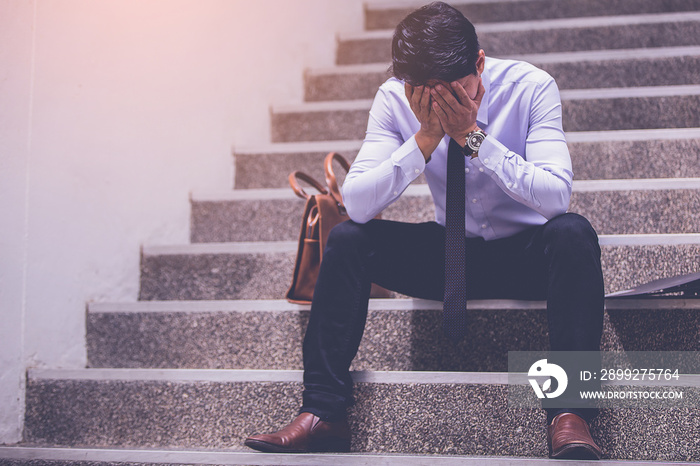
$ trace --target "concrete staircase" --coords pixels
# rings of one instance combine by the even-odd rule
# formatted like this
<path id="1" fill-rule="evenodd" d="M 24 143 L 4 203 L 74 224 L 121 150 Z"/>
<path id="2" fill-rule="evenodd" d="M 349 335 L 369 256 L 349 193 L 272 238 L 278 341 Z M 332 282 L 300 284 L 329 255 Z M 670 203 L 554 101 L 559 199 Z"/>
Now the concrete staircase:
<path id="1" fill-rule="evenodd" d="M 540 302 L 494 301 L 469 302 L 477 323 L 474 338 L 455 347 L 440 332 L 441 303 L 401 298 L 372 300 L 366 334 L 354 365 L 357 397 L 350 421 L 355 432 L 352 455 L 265 455 L 245 449 L 241 441 L 251 433 L 279 428 L 293 418 L 301 398 L 301 343 L 309 309 L 282 300 L 291 277 L 302 205 L 287 186 L 286 175 L 300 168 L 322 179 L 321 162 L 327 151 L 338 151 L 352 159 L 360 147 L 373 94 L 386 77 L 391 29 L 410 10 L 408 1 L 366 6 L 366 31 L 338 38 L 337 67 L 307 71 L 305 102 L 272 110 L 272 143 L 235 151 L 235 190 L 221 193 L 194 193 L 192 203 L 191 245 L 143 248 L 140 302 L 89 305 L 87 316 L 88 369 L 28 371 L 24 445 L 0 448 L 0 464 L 150 463 L 225 464 L 548 464 L 543 411 L 508 408 L 506 392 L 507 351 L 547 349 L 545 304 Z M 487 56 L 523 58 L 551 72 L 562 90 L 564 121 L 576 175 L 571 211 L 586 215 L 600 234 L 607 291 L 617 291 L 660 277 L 697 271 L 700 264 L 700 0 L 559 1 L 555 0 L 493 1 L 458 5 L 475 23 Z M 604 410 L 591 427 L 609 459 L 601 464 L 665 464 L 669 462 L 700 462 L 700 418 L 690 405 L 683 409 Z M 603 348 L 620 350 L 700 351 L 700 303 L 691 299 L 608 300 Z M 408 221 L 433 220 L 432 206 L 426 184 L 416 183 L 383 216 Z"/>

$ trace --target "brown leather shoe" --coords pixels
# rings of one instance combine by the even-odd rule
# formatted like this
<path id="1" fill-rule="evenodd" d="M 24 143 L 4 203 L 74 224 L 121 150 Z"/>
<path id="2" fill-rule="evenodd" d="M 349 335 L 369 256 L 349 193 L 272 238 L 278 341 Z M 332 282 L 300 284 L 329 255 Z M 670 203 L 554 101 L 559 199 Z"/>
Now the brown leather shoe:
<path id="1" fill-rule="evenodd" d="M 586 421 L 577 415 L 572 413 L 562 413 L 555 417 L 547 428 L 548 440 L 548 445 L 551 458 L 562 459 L 599 460 L 602 456 L 602 450 L 595 443 L 590 434 L 589 426 Z"/>
<path id="2" fill-rule="evenodd" d="M 282 453 L 329 452 L 347 452 L 350 448 L 351 433 L 347 421 L 335 422 L 326 422 L 311 413 L 301 413 L 288 425 L 281 430 L 271 434 L 260 434 L 249 437 L 244 442 L 246 446 L 263 452 Z"/>

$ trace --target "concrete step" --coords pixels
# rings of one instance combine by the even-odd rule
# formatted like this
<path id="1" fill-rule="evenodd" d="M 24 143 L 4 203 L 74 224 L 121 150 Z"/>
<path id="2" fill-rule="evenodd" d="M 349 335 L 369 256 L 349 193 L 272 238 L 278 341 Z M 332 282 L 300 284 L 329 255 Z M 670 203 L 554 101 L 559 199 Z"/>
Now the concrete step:
<path id="1" fill-rule="evenodd" d="M 474 23 L 481 23 L 515 21 L 533 21 L 545 19 L 586 17 L 659 13 L 682 11 L 700 11 L 700 2 L 693 0 L 662 2 L 654 0 L 640 0 L 621 2 L 611 2 L 604 0 L 590 0 L 583 2 L 559 2 L 555 0 L 533 0 L 516 2 L 510 1 L 456 1 L 450 3 Z M 410 12 L 424 4 L 422 1 L 392 1 L 369 2 L 365 8 L 365 28 L 369 30 L 392 29 Z"/>
<path id="2" fill-rule="evenodd" d="M 296 241 L 282 242 L 242 243 L 207 243 L 176 246 L 144 247 L 141 262 L 140 300 L 218 300 L 241 299 L 279 299 L 284 297 L 291 281 L 297 247 Z M 699 263 L 700 245 L 700 234 L 672 234 L 668 235 L 608 235 L 600 237 L 606 292 L 624 290 L 655 279 L 697 272 Z"/>
<path id="3" fill-rule="evenodd" d="M 475 24 L 480 44 L 487 54 L 495 57 L 504 55 L 602 50 L 700 45 L 700 11 L 616 16 L 602 16 L 587 18 L 574 18 L 528 21 L 484 23 Z M 344 35 L 339 37 L 336 59 L 337 65 L 390 62 L 391 58 L 391 39 L 394 28 Z"/>
<path id="4" fill-rule="evenodd" d="M 88 366 L 92 368 L 152 368 L 302 370 L 301 350 L 309 313 L 309 306 L 290 304 L 283 300 L 241 300 L 237 301 L 204 301 L 117 303 L 90 304 L 87 317 Z M 442 331 L 442 302 L 414 299 L 372 299 L 367 324 L 359 352 L 352 365 L 353 370 L 504 372 L 508 370 L 508 351 L 546 351 L 548 347 L 546 302 L 501 300 L 469 301 L 468 306 L 472 322 L 468 339 L 456 346 L 446 340 Z M 607 303 L 602 348 L 607 351 L 700 351 L 700 303 L 696 300 L 666 299 L 609 299 Z"/>
<path id="5" fill-rule="evenodd" d="M 275 466 L 283 465 L 294 466 L 333 466 L 337 465 L 360 466 L 423 466 L 427 464 L 439 466 L 517 466 L 562 465 L 561 460 L 553 460 L 542 458 L 499 457 L 447 455 L 421 455 L 356 453 L 340 454 L 262 454 L 255 452 L 241 452 L 208 450 L 120 449 L 28 447 L 24 446 L 0 447 L 0 457 L 4 466 L 24 466 L 101 465 L 110 466 L 178 464 L 201 465 L 246 465 Z M 683 462 L 609 460 L 576 462 L 576 466 L 678 466 L 695 464 Z"/>
<path id="6" fill-rule="evenodd" d="M 605 180 L 575 181 L 569 211 L 578 213 L 587 217 L 599 234 L 700 233 L 700 178 L 680 179 Z M 206 242 L 273 241 L 293 240 L 298 239 L 304 205 L 304 201 L 295 196 L 289 188 L 258 190 L 233 190 L 227 193 L 193 194 L 191 210 L 191 241 L 195 243 Z M 382 213 L 384 219 L 414 223 L 434 220 L 434 206 L 427 184 L 414 184 L 393 204 Z"/>
<path id="7" fill-rule="evenodd" d="M 380 454 L 372 453 L 322 454 L 263 454 L 256 452 L 180 449 L 73 448 L 63 448 L 20 446 L 0 447 L 0 461 L 5 466 L 23 466 L 102 465 L 109 466 L 177 464 L 202 465 L 249 465 L 272 466 L 284 465 L 293 466 L 333 466 L 337 465 L 360 466 L 423 466 L 427 464 L 438 466 L 517 466 L 562 465 L 561 461 L 542 458 L 499 457 L 447 455 L 411 455 L 391 453 Z M 693 464 L 683 462 L 611 460 L 575 462 L 577 466 L 675 466 Z"/>
<path id="8" fill-rule="evenodd" d="M 555 78 L 560 89 L 682 85 L 700 83 L 700 47 L 666 47 L 651 49 L 639 49 L 574 52 L 522 55 L 506 57 L 531 62 L 548 72 Z M 389 76 L 389 62 L 376 64 L 339 66 L 330 68 L 309 70 L 305 75 L 305 101 L 315 101 L 362 99 L 373 98 L 378 88 Z"/>
<path id="9" fill-rule="evenodd" d="M 568 132 L 671 128 L 700 128 L 700 114 L 696 111 L 700 106 L 700 85 L 565 90 L 561 92 L 564 130 Z M 350 100 L 307 103 L 273 108 L 271 116 L 271 142 L 288 142 L 334 140 L 355 140 L 364 138 L 371 100 Z"/>
<path id="10" fill-rule="evenodd" d="M 567 132 L 567 138 L 576 180 L 700 177 L 700 128 L 684 128 L 680 129 L 581 132 Z M 248 148 L 235 149 L 235 174 L 234 187 L 241 189 L 270 188 L 289 188 L 287 177 L 293 170 L 301 170 L 310 174 L 320 181 L 324 179 L 323 160 L 329 152 L 338 152 L 353 161 L 361 145 L 361 140 L 349 141 L 332 141 L 284 143 Z"/>
<path id="11" fill-rule="evenodd" d="M 205 448 L 239 450 L 246 435 L 277 429 L 293 418 L 300 404 L 301 371 L 274 371 L 90 369 L 86 370 L 29 370 L 26 403 L 25 441 L 29 444 L 78 447 L 165 448 Z M 546 457 L 545 418 L 543 410 L 510 407 L 507 399 L 508 377 L 505 373 L 355 372 L 354 377 L 356 403 L 349 416 L 353 432 L 352 451 L 381 453 Z M 593 434 L 609 458 L 666 461 L 700 461 L 697 443 L 698 418 L 686 406 L 661 410 L 650 408 L 604 410 L 591 425 Z M 697 388 L 682 387 L 686 399 L 696 396 Z"/>

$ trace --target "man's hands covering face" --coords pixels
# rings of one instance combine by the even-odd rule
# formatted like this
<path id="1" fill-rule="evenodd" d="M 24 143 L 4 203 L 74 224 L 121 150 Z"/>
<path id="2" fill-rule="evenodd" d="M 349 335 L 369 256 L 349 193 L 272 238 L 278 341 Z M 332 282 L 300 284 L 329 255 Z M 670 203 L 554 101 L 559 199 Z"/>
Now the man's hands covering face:
<path id="1" fill-rule="evenodd" d="M 431 88 L 427 86 L 412 86 L 406 82 L 405 87 L 405 92 L 411 108 L 421 125 L 421 130 L 425 135 L 433 138 L 442 139 L 445 134 L 439 119 L 432 106 L 433 100 L 431 97 Z"/>
<path id="2" fill-rule="evenodd" d="M 476 120 L 478 111 L 485 92 L 481 79 L 479 79 L 477 92 L 473 100 L 471 99 L 462 84 L 456 81 L 449 84 L 449 88 L 442 84 L 437 85 L 431 89 L 432 103 L 432 110 L 437 116 L 445 133 L 455 140 L 462 146 L 464 142 L 467 134 L 477 129 L 477 125 Z"/>
<path id="3" fill-rule="evenodd" d="M 411 109 L 420 123 L 421 127 L 415 137 L 418 145 L 427 161 L 446 133 L 461 145 L 466 141 L 466 135 L 477 128 L 476 118 L 485 90 L 480 78 L 475 99 L 471 99 L 462 84 L 456 81 L 448 85 L 443 84 L 415 86 L 405 83 L 405 93 Z"/>

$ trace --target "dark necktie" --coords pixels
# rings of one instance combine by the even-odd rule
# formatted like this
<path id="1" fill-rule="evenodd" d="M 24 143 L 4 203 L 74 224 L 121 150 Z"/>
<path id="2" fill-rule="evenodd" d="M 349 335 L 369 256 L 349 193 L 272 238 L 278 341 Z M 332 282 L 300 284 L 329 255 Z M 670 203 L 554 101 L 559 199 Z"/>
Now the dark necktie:
<path id="1" fill-rule="evenodd" d="M 465 262 L 465 185 L 464 156 L 460 147 L 454 140 L 450 139 L 448 151 L 447 171 L 446 208 L 445 275 L 445 288 L 443 314 L 443 327 L 446 334 L 453 342 L 458 343 L 466 334 L 467 325 L 466 316 L 466 285 Z"/>

